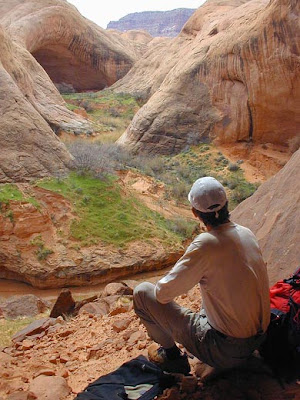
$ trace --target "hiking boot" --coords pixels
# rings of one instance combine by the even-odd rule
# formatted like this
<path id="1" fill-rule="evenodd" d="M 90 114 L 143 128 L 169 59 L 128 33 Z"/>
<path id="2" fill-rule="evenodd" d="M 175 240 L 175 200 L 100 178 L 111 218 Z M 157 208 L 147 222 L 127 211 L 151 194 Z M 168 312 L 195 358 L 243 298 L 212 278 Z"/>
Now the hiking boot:
<path id="1" fill-rule="evenodd" d="M 190 367 L 187 354 L 183 353 L 180 354 L 178 358 L 172 359 L 167 358 L 165 350 L 163 347 L 158 347 L 155 343 L 149 347 L 148 352 L 148 356 L 149 360 L 153 362 L 163 370 L 167 372 L 174 373 L 178 373 L 188 375 L 190 371 Z"/>

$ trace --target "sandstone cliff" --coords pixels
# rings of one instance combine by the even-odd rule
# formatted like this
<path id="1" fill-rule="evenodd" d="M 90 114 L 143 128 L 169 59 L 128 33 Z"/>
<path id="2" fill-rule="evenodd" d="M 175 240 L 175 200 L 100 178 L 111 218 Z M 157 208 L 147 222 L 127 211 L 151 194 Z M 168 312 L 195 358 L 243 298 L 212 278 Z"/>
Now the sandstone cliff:
<path id="1" fill-rule="evenodd" d="M 288 140 L 299 133 L 299 96 L 300 92 L 299 67 L 299 13 L 300 3 L 295 0 L 209 0 L 196 11 L 187 23 L 178 37 L 167 43 L 161 43 L 149 50 L 124 78 L 112 87 L 117 91 L 129 91 L 137 93 L 149 99 L 147 103 L 136 115 L 128 129 L 120 139 L 120 143 L 131 147 L 136 150 L 145 150 L 149 152 L 173 153 L 182 149 L 191 135 L 199 139 L 210 138 L 218 138 L 220 142 L 229 143 L 240 141 L 268 142 L 286 144 Z"/>
<path id="2" fill-rule="evenodd" d="M 181 8 L 168 11 L 148 11 L 129 14 L 117 21 L 110 21 L 106 29 L 116 29 L 122 31 L 126 31 L 135 29 L 148 31 L 153 37 L 176 37 L 188 19 L 192 14 L 196 10 L 192 9 Z"/>
<path id="3" fill-rule="evenodd" d="M 298 150 L 282 170 L 264 184 L 249 198 L 240 204 L 232 213 L 232 219 L 237 222 L 250 228 L 256 235 L 262 250 L 263 256 L 267 264 L 271 284 L 280 279 L 284 278 L 296 270 L 299 264 L 299 252 L 300 230 L 299 226 L 300 214 L 300 181 L 299 177 L 300 165 L 300 150 Z"/>
<path id="4" fill-rule="evenodd" d="M 57 85 L 66 85 L 76 90 L 99 89 L 108 86 L 127 73 L 136 58 L 143 50 L 140 45 L 136 48 L 133 41 L 109 33 L 82 17 L 74 6 L 63 0 L 14 0 L 7 2 L 0 2 L 0 83 L 1 87 L 0 100 L 0 139 L 1 143 L 0 166 L 0 182 L 21 181 L 56 173 L 63 173 L 70 165 L 71 157 L 55 134 L 61 130 L 77 133 L 91 133 L 91 126 L 86 120 L 68 110 L 53 82 Z"/>

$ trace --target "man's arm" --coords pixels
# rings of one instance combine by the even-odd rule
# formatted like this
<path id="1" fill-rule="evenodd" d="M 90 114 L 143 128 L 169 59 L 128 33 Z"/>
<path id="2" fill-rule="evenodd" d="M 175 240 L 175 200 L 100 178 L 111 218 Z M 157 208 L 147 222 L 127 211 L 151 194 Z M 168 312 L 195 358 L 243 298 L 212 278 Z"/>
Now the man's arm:
<path id="1" fill-rule="evenodd" d="M 157 301 L 163 304 L 169 303 L 176 297 L 184 293 L 186 293 L 199 282 L 204 275 L 205 271 L 205 263 L 203 259 L 203 250 L 201 247 L 201 243 L 197 239 L 197 244 L 194 242 L 189 246 L 185 253 L 177 262 L 170 272 L 164 277 L 158 281 L 155 287 L 155 293 Z"/>

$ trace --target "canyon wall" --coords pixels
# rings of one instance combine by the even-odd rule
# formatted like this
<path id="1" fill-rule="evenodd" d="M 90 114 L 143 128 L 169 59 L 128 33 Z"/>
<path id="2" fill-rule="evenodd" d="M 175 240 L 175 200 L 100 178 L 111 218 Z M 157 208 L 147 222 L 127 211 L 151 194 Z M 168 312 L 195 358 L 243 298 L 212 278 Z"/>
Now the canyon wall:
<path id="1" fill-rule="evenodd" d="M 292 157 L 283 169 L 261 186 L 254 194 L 239 205 L 231 214 L 232 220 L 250 228 L 257 236 L 262 252 L 265 261 L 266 261 L 271 284 L 292 274 L 299 265 L 299 253 L 300 231 L 299 223 L 300 217 L 300 181 L 299 177 L 300 165 L 300 149 Z"/>
<path id="2" fill-rule="evenodd" d="M 119 142 L 137 151 L 145 151 L 152 153 L 174 153 L 183 149 L 191 137 L 198 141 L 216 139 L 224 143 L 235 143 L 239 141 L 249 141 L 261 143 L 271 142 L 286 145 L 289 140 L 299 134 L 300 122 L 299 110 L 300 96 L 299 62 L 300 46 L 299 12 L 300 4 L 297 0 L 209 0 L 196 11 L 186 24 L 178 37 L 168 42 L 163 42 L 153 47 L 139 60 L 125 77 L 112 86 L 114 90 L 135 93 L 148 100 L 136 115 Z"/>
<path id="3" fill-rule="evenodd" d="M 92 132 L 92 128 L 88 121 L 68 110 L 65 103 L 54 84 L 79 91 L 91 89 L 98 90 L 110 85 L 126 74 L 145 47 L 139 43 L 135 46 L 134 42 L 118 35 L 112 35 L 81 16 L 74 6 L 63 0 L 13 0 L 8 2 L 0 2 L 0 83 L 1 87 L 0 100 L 0 139 L 1 143 L 0 166 L 0 182 L 26 181 L 31 179 L 48 175 L 65 173 L 72 162 L 71 156 L 55 134 L 62 130 L 72 132 L 76 134 Z"/>

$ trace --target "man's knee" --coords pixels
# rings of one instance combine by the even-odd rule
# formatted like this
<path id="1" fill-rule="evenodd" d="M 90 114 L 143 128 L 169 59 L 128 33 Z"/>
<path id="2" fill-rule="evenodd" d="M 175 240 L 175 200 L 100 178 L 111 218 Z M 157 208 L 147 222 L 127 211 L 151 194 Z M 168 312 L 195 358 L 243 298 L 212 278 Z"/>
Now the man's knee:
<path id="1" fill-rule="evenodd" d="M 135 287 L 133 294 L 134 303 L 138 303 L 141 301 L 142 301 L 147 298 L 154 296 L 154 290 L 155 286 L 152 284 L 148 282 L 144 282 Z"/>

